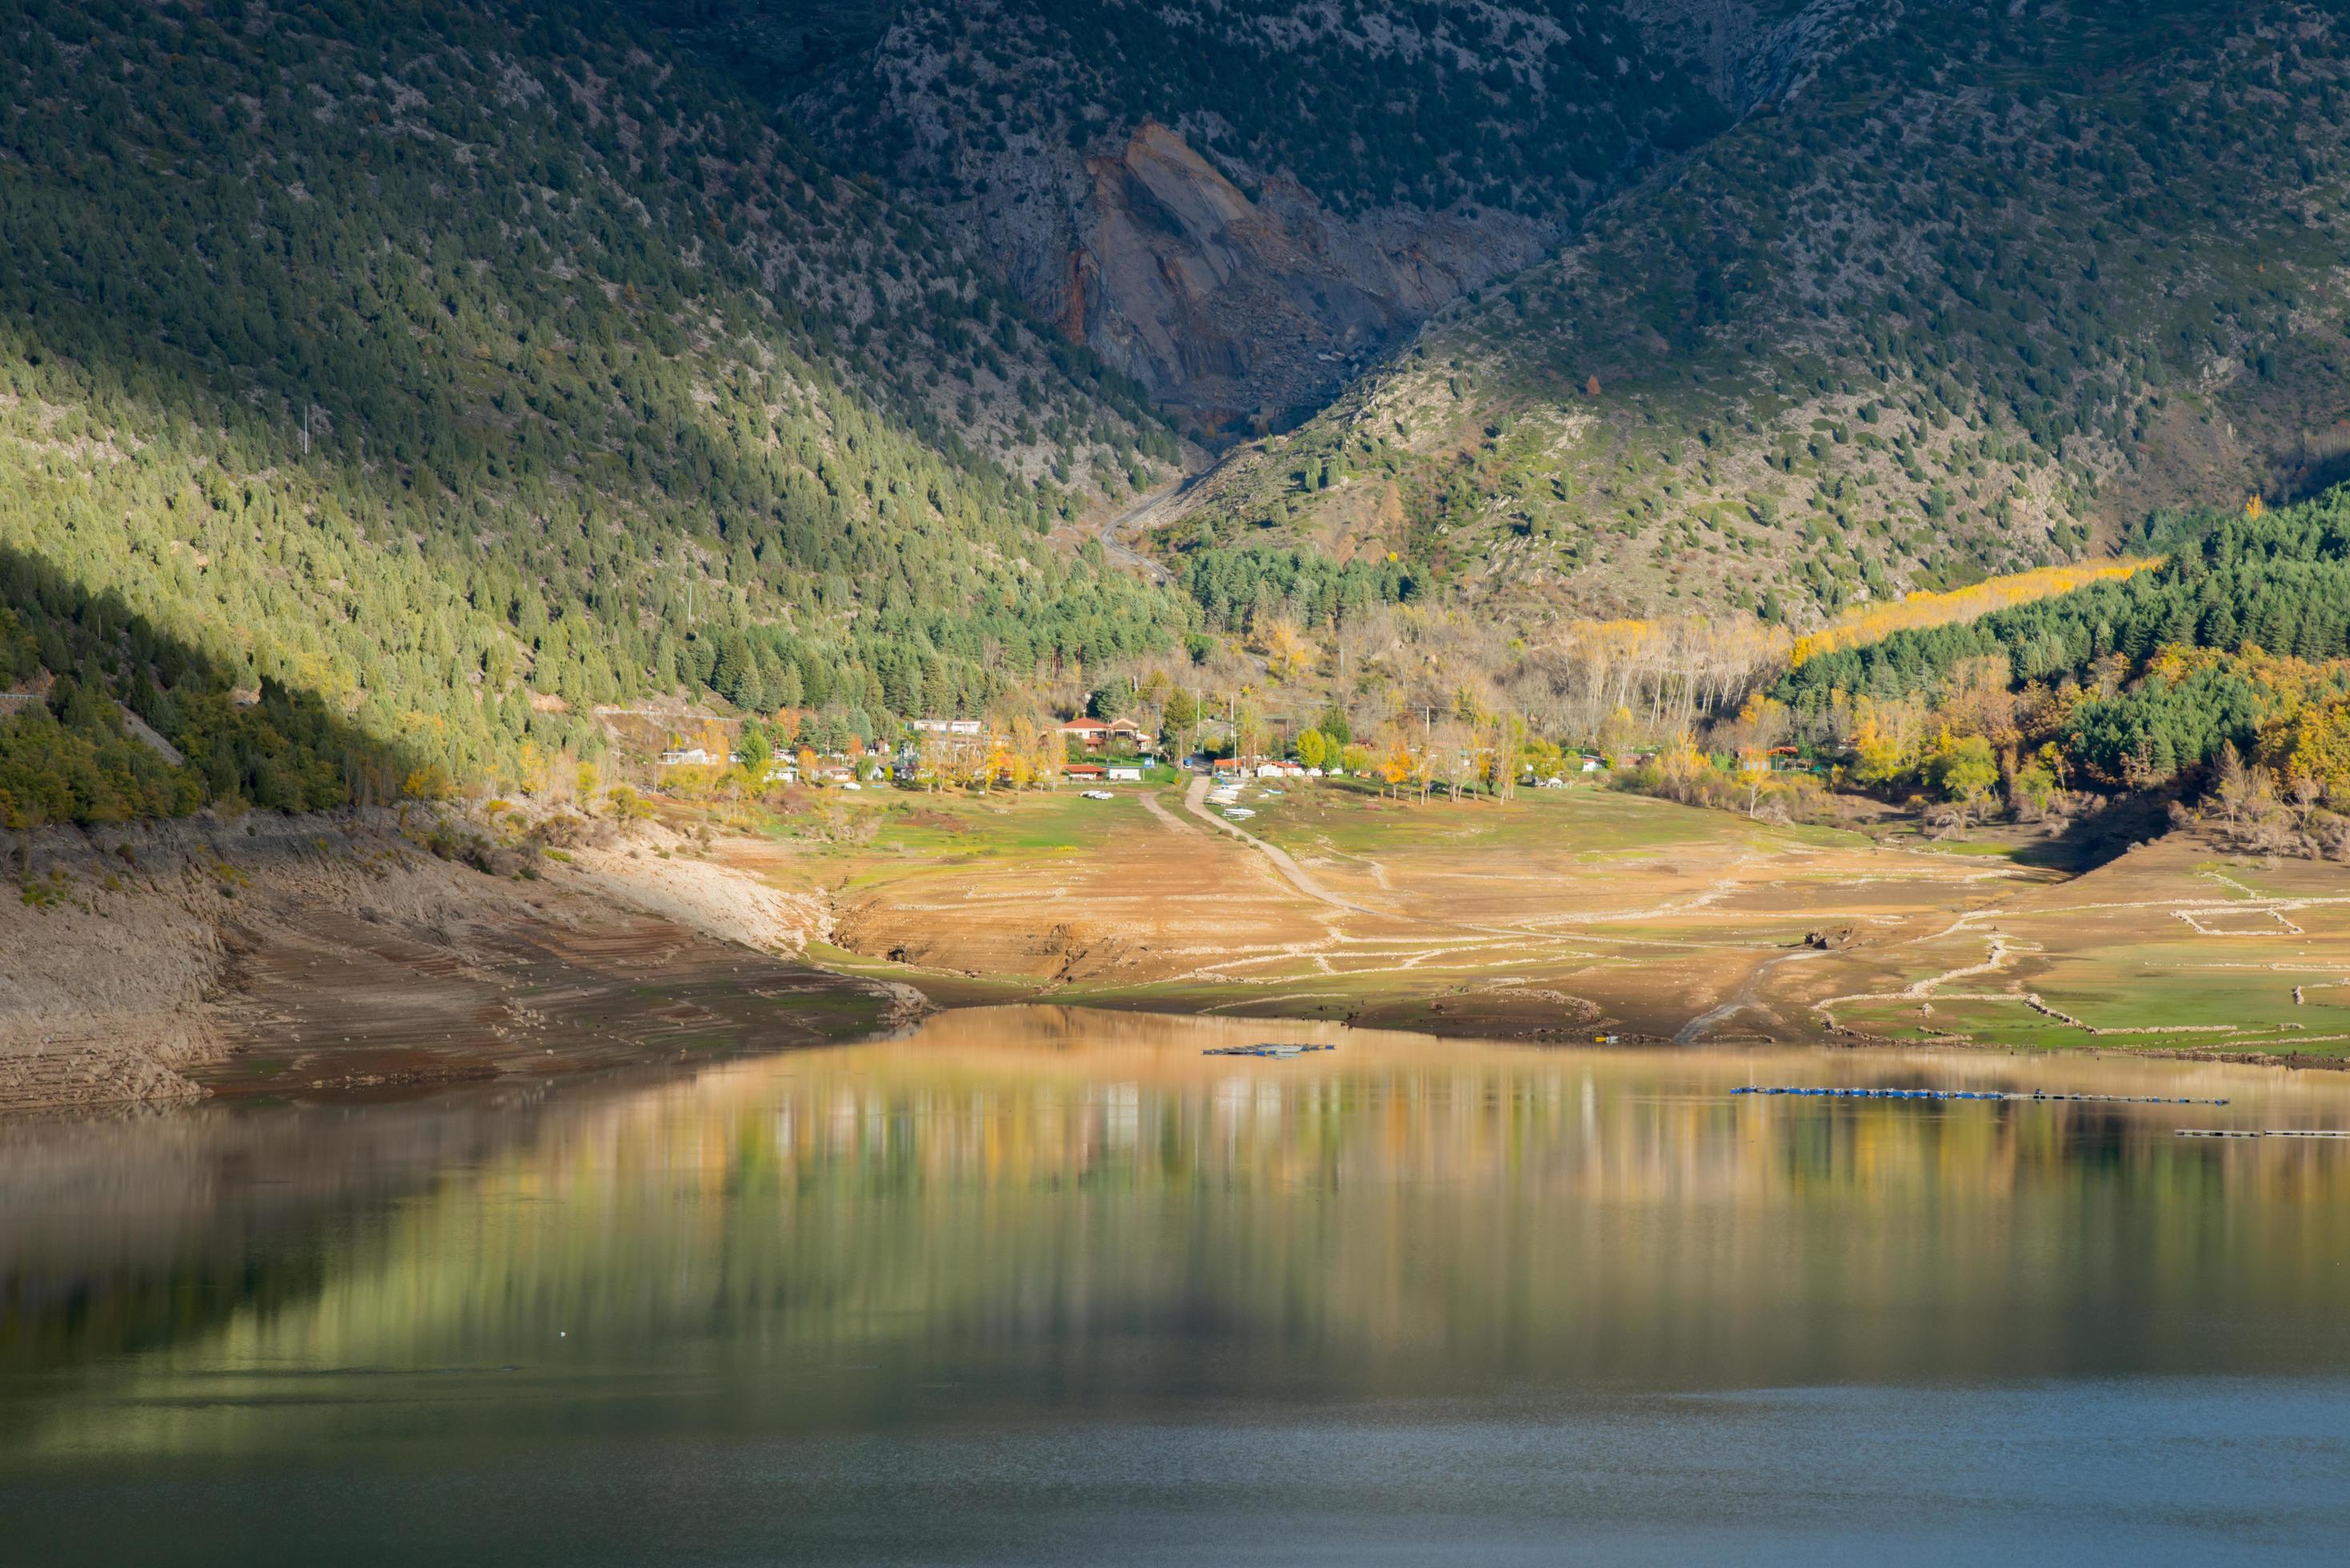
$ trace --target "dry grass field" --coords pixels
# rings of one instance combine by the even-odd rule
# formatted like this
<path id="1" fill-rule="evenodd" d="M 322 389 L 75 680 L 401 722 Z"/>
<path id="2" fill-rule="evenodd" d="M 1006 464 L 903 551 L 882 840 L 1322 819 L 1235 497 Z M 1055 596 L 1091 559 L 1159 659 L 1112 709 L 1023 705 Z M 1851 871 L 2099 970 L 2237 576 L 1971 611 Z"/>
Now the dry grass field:
<path id="1" fill-rule="evenodd" d="M 2034 864 L 2029 844 L 1953 844 L 1762 823 L 1606 790 L 1530 792 L 1509 803 L 1389 800 L 1345 785 L 1248 786 L 1246 818 L 1225 826 L 1181 789 L 1122 789 L 1118 796 L 873 797 L 831 842 L 732 839 L 726 857 L 792 890 L 822 894 L 836 911 L 831 939 L 811 955 L 839 969 L 910 981 L 941 1002 L 1028 999 L 1244 1017 L 1318 1018 L 1440 1033 L 1563 1041 L 1931 1040 L 2033 1048 L 2095 1047 L 2342 1061 L 2350 1044 L 2350 883 L 2334 866 L 2225 859 L 2190 836 L 2175 834 L 2077 877 Z"/>

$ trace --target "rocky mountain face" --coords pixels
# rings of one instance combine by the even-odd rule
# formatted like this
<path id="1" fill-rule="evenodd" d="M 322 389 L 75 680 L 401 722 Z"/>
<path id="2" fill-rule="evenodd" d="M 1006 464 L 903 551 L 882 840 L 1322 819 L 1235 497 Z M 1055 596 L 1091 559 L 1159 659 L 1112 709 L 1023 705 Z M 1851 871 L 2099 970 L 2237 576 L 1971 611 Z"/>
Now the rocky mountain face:
<path id="1" fill-rule="evenodd" d="M 1066 333 L 1144 384 L 1159 402 L 1209 429 L 1265 424 L 1289 410 L 1315 407 L 1406 327 L 1492 277 L 1535 260 L 1549 245 L 1551 225 L 1511 211 L 1378 209 L 1350 218 L 1334 213 L 1296 180 L 1276 175 L 1258 185 L 1253 199 L 1168 126 L 1146 119 L 1125 136 L 1040 172 L 1038 201 L 979 204 L 971 219 L 994 248 L 1015 291 Z"/>
<path id="2" fill-rule="evenodd" d="M 1851 0 L 1800 5 L 1766 0 L 1431 0 L 1395 7 L 1340 0 L 1182 4 L 1168 0 L 981 0 L 899 7 L 872 47 L 827 69 L 794 106 L 833 156 L 860 166 L 935 212 L 993 259 L 1024 302 L 1201 429 L 1241 431 L 1287 423 L 1320 406 L 1414 323 L 1546 253 L 1582 214 L 1797 81 L 1851 7 Z"/>

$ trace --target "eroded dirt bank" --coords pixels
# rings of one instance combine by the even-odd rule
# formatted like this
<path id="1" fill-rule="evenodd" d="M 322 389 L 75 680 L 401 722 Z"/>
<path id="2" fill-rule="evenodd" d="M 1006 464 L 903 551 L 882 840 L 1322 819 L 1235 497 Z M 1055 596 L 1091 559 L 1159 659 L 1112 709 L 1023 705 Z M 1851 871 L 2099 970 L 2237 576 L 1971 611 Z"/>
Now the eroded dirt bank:
<path id="1" fill-rule="evenodd" d="M 824 1040 L 912 1018 L 924 1004 L 903 986 L 832 975 L 792 958 L 825 925 L 821 906 L 679 853 L 684 841 L 650 823 L 534 865 L 535 880 L 432 854 L 417 826 L 390 814 L 284 818 L 255 815 L 31 836 L 19 845 L 21 896 L 0 903 L 0 1112 L 184 1101 L 213 1094 L 390 1093 L 462 1079 L 567 1072 L 650 1056 Z"/>

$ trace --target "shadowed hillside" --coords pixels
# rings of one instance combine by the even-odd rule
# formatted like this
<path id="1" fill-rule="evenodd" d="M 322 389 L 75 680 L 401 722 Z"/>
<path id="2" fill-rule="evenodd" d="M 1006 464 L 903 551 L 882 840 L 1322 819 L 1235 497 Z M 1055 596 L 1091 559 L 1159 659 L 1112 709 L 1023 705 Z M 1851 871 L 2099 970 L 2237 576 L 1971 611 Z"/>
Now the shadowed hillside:
<path id="1" fill-rule="evenodd" d="M 806 701 L 866 711 L 974 708 L 1034 668 L 1156 644 L 1182 622 L 1171 600 L 1049 546 L 1043 533 L 1087 499 L 1151 482 L 1177 449 L 1122 381 L 1035 329 L 966 254 L 912 214 L 831 173 L 786 125 L 689 57 L 656 59 L 622 14 L 597 5 L 538 16 L 462 1 L 399 8 L 7 4 L 0 184 L 0 541 L 86 593 L 108 595 L 246 687 L 311 691 L 349 723 L 464 775 L 515 775 L 565 748 L 593 748 L 592 704 L 708 689 L 751 708 Z"/>

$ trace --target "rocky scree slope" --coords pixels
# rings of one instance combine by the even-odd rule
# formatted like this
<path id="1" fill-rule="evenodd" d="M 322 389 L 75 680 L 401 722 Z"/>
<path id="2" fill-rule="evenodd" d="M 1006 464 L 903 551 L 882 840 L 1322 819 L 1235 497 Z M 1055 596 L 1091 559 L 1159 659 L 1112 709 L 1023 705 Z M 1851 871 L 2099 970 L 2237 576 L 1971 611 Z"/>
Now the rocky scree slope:
<path id="1" fill-rule="evenodd" d="M 1839 30 L 1844 4 L 1444 0 L 1382 6 L 1350 0 L 979 0 L 900 6 L 877 42 L 803 90 L 795 107 L 824 145 L 934 212 L 995 261 L 1024 301 L 1203 428 L 1263 428 L 1311 411 L 1397 334 L 1463 293 L 1540 257 L 1576 215 L 1796 80 Z"/>

